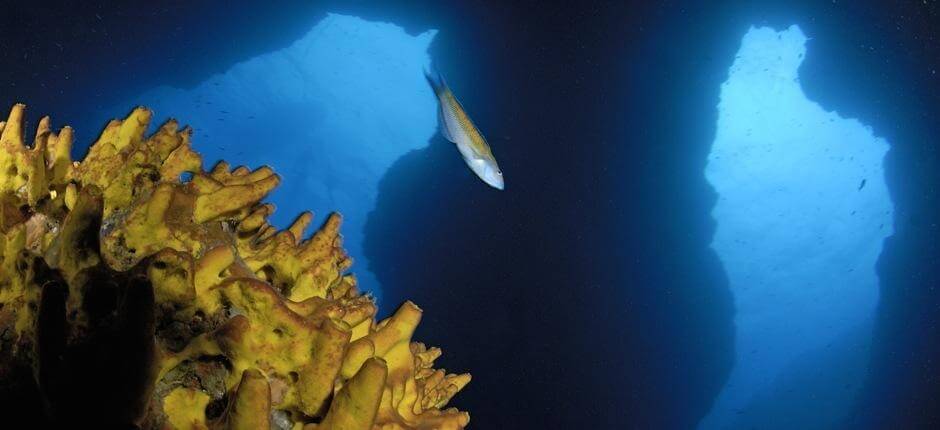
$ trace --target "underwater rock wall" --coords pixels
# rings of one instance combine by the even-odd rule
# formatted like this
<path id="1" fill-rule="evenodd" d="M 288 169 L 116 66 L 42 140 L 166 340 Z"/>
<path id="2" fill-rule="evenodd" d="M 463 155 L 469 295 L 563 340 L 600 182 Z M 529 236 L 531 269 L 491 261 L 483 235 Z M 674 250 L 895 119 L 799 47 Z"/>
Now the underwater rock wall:
<path id="1" fill-rule="evenodd" d="M 824 392 L 807 385 L 797 387 L 798 393 L 786 393 L 790 398 L 812 398 L 815 403 L 832 402 L 828 411 L 815 418 L 835 422 L 850 410 L 868 365 L 857 357 L 868 357 L 871 319 L 878 299 L 878 278 L 874 270 L 884 239 L 892 233 L 892 204 L 887 190 L 882 162 L 889 145 L 860 122 L 827 112 L 806 98 L 800 86 L 798 69 L 805 56 L 807 39 L 796 25 L 779 32 L 769 28 L 752 28 L 743 38 L 740 50 L 722 87 L 717 133 L 705 174 L 720 196 L 712 214 L 718 224 L 712 245 L 724 263 L 735 299 L 736 357 L 731 376 L 700 428 L 724 428 L 734 423 L 762 428 L 794 428 L 796 418 L 783 406 L 748 416 L 758 421 L 736 422 L 775 385 L 788 385 L 779 378 L 784 371 L 813 352 L 824 353 L 835 344 L 852 352 L 838 354 L 844 361 L 816 364 L 819 373 L 828 374 L 832 365 L 845 373 L 837 385 L 844 389 Z"/>
<path id="2" fill-rule="evenodd" d="M 128 106 L 147 105 L 160 115 L 172 112 L 191 121 L 207 160 L 224 158 L 235 164 L 270 164 L 286 179 L 284 187 L 274 192 L 270 200 L 280 208 L 272 217 L 275 225 L 286 227 L 292 215 L 308 208 L 320 212 L 342 207 L 344 213 L 346 246 L 360 268 L 358 275 L 366 289 L 379 297 L 382 292 L 362 250 L 363 230 L 367 214 L 374 208 L 379 180 L 398 157 L 413 149 L 423 148 L 436 130 L 436 102 L 421 72 L 431 64 L 427 51 L 437 31 L 431 29 L 413 37 L 394 24 L 367 21 L 353 16 L 330 14 L 290 46 L 236 64 L 223 74 L 212 76 L 193 88 L 157 87 L 101 112 L 101 122 Z"/>

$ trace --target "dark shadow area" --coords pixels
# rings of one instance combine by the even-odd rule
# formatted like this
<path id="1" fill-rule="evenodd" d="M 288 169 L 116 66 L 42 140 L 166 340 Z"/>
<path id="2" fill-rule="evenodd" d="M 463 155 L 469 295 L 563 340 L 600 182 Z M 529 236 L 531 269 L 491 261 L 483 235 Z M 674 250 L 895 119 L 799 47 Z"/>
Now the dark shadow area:
<path id="1" fill-rule="evenodd" d="M 897 223 L 880 262 L 882 300 L 876 322 L 872 368 L 854 425 L 875 428 L 908 427 L 939 422 L 940 358 L 937 223 L 940 171 L 935 146 L 940 127 L 937 6 L 914 1 L 891 11 L 876 3 L 777 2 L 712 5 L 669 3 L 664 6 L 594 5 L 547 6 L 542 2 L 415 2 L 341 1 L 272 3 L 251 0 L 232 8 L 228 2 L 83 2 L 80 6 L 47 2 L 9 4 L 0 18 L 0 107 L 19 101 L 30 103 L 31 128 L 41 114 L 51 113 L 56 127 L 67 121 L 78 128 L 77 152 L 81 153 L 104 124 L 88 124 L 88 114 L 158 84 L 191 86 L 241 60 L 279 48 L 300 36 L 328 11 L 393 22 L 415 34 L 431 27 L 440 30 L 430 54 L 488 139 L 506 175 L 507 189 L 502 194 L 485 187 L 467 169 L 452 146 L 436 137 L 428 149 L 405 155 L 386 175 L 367 232 L 367 252 L 385 289 L 384 314 L 408 297 L 426 310 L 416 338 L 445 350 L 440 363 L 452 372 L 472 371 L 474 380 L 452 403 L 472 413 L 472 428 L 690 428 L 707 412 L 733 364 L 732 302 L 719 261 L 708 247 L 714 228 L 709 214 L 716 197 L 701 174 L 714 134 L 719 89 L 742 36 L 750 25 L 799 26 L 813 39 L 801 74 L 808 97 L 845 116 L 858 118 L 893 144 L 886 163 Z"/>
<path id="2" fill-rule="evenodd" d="M 473 425 L 487 428 L 691 428 L 706 411 L 730 369 L 732 353 L 731 301 L 720 263 L 708 247 L 713 229 L 709 214 L 714 197 L 701 174 L 714 131 L 718 91 L 741 34 L 739 29 L 694 27 L 690 34 L 680 10 L 616 6 L 543 9 L 529 6 L 490 9 L 485 21 L 498 40 L 481 37 L 485 33 L 442 31 L 432 46 L 432 57 L 478 125 L 486 133 L 506 177 L 505 192 L 490 191 L 466 169 L 452 145 L 437 136 L 428 149 L 410 153 L 391 168 L 380 187 L 380 197 L 367 229 L 366 251 L 391 303 L 410 298 L 427 310 L 418 337 L 444 348 L 443 366 L 451 370 L 472 369 L 475 379 L 457 403 L 473 411 Z"/>
<path id="3" fill-rule="evenodd" d="M 247 0 L 234 4 L 216 0 L 140 2 L 132 0 L 73 2 L 42 0 L 7 4 L 0 18 L 0 65 L 0 102 L 4 107 L 20 101 L 29 103 L 31 121 L 38 121 L 38 115 L 54 114 L 53 125 L 62 126 L 62 121 L 83 126 L 76 129 L 76 152 L 81 155 L 106 124 L 90 124 L 93 114 L 153 87 L 163 85 L 190 88 L 213 74 L 222 73 L 236 63 L 286 46 L 303 35 L 329 12 L 357 15 L 365 19 L 393 22 L 416 34 L 435 25 L 426 13 L 436 2 L 410 2 L 406 5 L 396 5 L 389 2 L 328 0 L 324 1 L 287 0 L 272 3 L 258 0 Z M 457 16 L 462 11 L 437 5 L 433 8 Z M 114 116 L 123 116 L 132 109 L 129 105 L 127 112 L 116 112 Z"/>
<path id="4" fill-rule="evenodd" d="M 930 428 L 940 423 L 940 382 L 936 375 L 940 373 L 940 351 L 938 273 L 937 221 L 940 173 L 936 148 L 940 127 L 940 43 L 935 26 L 940 20 L 938 6 L 911 2 L 901 6 L 869 2 L 838 3 L 802 2 L 752 2 L 721 6 L 682 6 L 656 23 L 660 33 L 647 35 L 649 53 L 637 56 L 650 65 L 647 71 L 653 82 L 638 80 L 628 97 L 634 100 L 654 100 L 646 118 L 639 112 L 632 112 L 631 134 L 642 136 L 647 145 L 633 145 L 632 157 L 646 158 L 648 168 L 641 175 L 647 200 L 672 196 L 683 203 L 665 205 L 656 211 L 640 216 L 635 238 L 656 224 L 673 232 L 662 232 L 659 243 L 664 249 L 685 250 L 698 240 L 683 230 L 703 222 L 701 197 L 711 193 L 696 191 L 701 163 L 714 134 L 714 115 L 718 89 L 714 82 L 723 82 L 737 42 L 751 25 L 767 25 L 780 29 L 797 23 L 810 38 L 807 57 L 799 73 L 807 96 L 829 110 L 836 110 L 844 117 L 860 119 L 893 146 L 885 159 L 886 178 L 895 208 L 895 235 L 887 240 L 878 267 L 882 296 L 875 322 L 869 377 L 855 383 L 863 385 L 860 401 L 844 426 L 851 428 Z M 631 255 L 650 255 L 649 248 L 638 246 Z M 673 250 L 662 261 L 682 261 Z M 705 341 L 697 345 L 706 349 L 720 347 Z M 825 369 L 832 363 L 819 362 L 816 368 Z M 641 333 L 648 325 L 639 324 L 634 328 Z M 688 156 L 692 159 L 684 164 L 674 164 Z M 703 115 L 711 120 L 701 123 Z"/>
<path id="5" fill-rule="evenodd" d="M 862 384 L 862 398 L 845 424 L 849 428 L 931 428 L 940 425 L 940 361 L 940 291 L 936 287 L 940 278 L 938 230 L 940 167 L 936 149 L 940 126 L 940 47 L 936 24 L 940 19 L 939 5 L 920 2 L 887 5 L 876 2 L 854 3 L 850 5 L 808 3 L 802 6 L 751 7 L 762 10 L 771 25 L 780 26 L 797 23 L 810 38 L 807 57 L 801 69 L 802 85 L 808 97 L 828 110 L 837 110 L 843 117 L 855 118 L 872 127 L 875 135 L 886 139 L 892 146 L 885 159 L 886 181 L 894 204 L 895 234 L 886 240 L 877 268 L 880 284 L 880 301 L 875 318 L 869 377 Z"/>
<path id="6" fill-rule="evenodd" d="M 940 274 L 937 219 L 940 212 L 940 161 L 937 154 L 940 119 L 940 39 L 937 32 L 940 10 L 937 4 L 909 2 L 899 7 L 851 8 L 838 14 L 823 14 L 809 30 L 819 35 L 810 44 L 819 55 L 807 59 L 803 74 L 815 78 L 804 83 L 807 93 L 825 107 L 837 107 L 841 114 L 860 118 L 893 145 L 885 160 L 886 179 L 895 207 L 895 234 L 887 239 L 877 269 L 881 282 L 881 298 L 875 321 L 871 369 L 860 404 L 848 424 L 853 428 L 930 428 L 940 426 L 940 313 Z"/>
<path id="7" fill-rule="evenodd" d="M 453 370 L 473 368 L 475 379 L 458 403 L 474 412 L 475 425 L 585 427 L 690 428 L 705 414 L 731 368 L 732 304 L 720 264 L 708 247 L 714 227 L 709 214 L 716 198 L 701 175 L 714 134 L 718 93 L 741 37 L 751 25 L 800 26 L 814 39 L 802 74 L 809 97 L 845 116 L 858 118 L 896 146 L 888 156 L 889 183 L 894 193 L 916 181 L 916 187 L 895 200 L 898 215 L 919 213 L 921 230 L 891 239 L 882 259 L 883 298 L 877 324 L 872 373 L 860 405 L 852 423 L 860 426 L 923 425 L 936 419 L 929 405 L 937 388 L 928 358 L 936 355 L 935 316 L 925 312 L 937 303 L 931 263 L 936 257 L 932 228 L 934 163 L 926 102 L 936 99 L 936 81 L 924 72 L 934 48 L 924 45 L 932 32 L 923 22 L 936 14 L 925 6 L 887 11 L 880 5 L 767 2 L 763 4 L 681 5 L 643 9 L 625 6 L 540 11 L 535 8 L 494 8 L 486 22 L 502 39 L 491 45 L 485 37 L 454 43 L 455 33 L 439 35 L 431 54 L 477 122 L 488 135 L 507 178 L 507 191 L 496 197 L 465 170 L 452 147 L 438 138 L 429 149 L 404 156 L 387 174 L 367 232 L 367 251 L 391 303 L 409 296 L 429 310 L 419 336 L 445 348 L 444 364 Z M 466 70 L 480 66 L 460 50 L 485 50 L 490 70 Z M 524 399 L 511 407 L 533 412 L 508 414 L 499 398 Z M 910 163 L 916 165 L 901 185 L 897 173 Z"/>

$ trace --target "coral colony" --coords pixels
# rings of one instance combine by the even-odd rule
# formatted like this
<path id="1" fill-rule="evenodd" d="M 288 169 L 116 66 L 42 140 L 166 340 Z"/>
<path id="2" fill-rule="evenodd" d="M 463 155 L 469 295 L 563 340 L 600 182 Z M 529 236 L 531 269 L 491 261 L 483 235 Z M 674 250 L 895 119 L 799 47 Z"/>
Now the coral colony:
<path id="1" fill-rule="evenodd" d="M 280 181 L 267 166 L 253 171 L 219 162 L 209 173 L 202 170 L 202 159 L 190 146 L 191 131 L 170 120 L 147 138 L 151 111 L 138 107 L 124 121 L 111 121 L 81 163 L 71 161 L 72 130 L 67 127 L 54 134 L 46 117 L 39 124 L 33 147 L 23 145 L 24 105 L 16 105 L 0 128 L 0 369 L 0 385 L 34 392 L 49 423 L 89 422 L 159 429 L 251 428 L 316 429 L 461 429 L 469 423 L 469 414 L 444 405 L 471 380 L 469 374 L 451 375 L 431 367 L 441 351 L 410 340 L 423 311 L 408 301 L 389 318 L 376 323 L 376 306 L 370 297 L 359 293 L 338 233 L 341 217 L 333 213 L 309 240 L 302 240 L 313 214 L 304 213 L 287 229 L 279 232 L 266 221 L 274 207 L 260 202 Z"/>

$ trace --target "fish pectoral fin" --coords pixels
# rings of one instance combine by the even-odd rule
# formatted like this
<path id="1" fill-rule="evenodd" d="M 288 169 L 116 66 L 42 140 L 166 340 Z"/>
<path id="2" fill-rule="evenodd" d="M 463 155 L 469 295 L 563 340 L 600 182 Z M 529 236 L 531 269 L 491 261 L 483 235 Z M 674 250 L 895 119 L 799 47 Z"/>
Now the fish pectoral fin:
<path id="1" fill-rule="evenodd" d="M 455 139 L 448 128 L 447 124 L 442 107 L 439 105 L 438 114 L 438 118 L 439 128 L 441 135 L 446 139 L 451 142 L 456 143 Z"/>

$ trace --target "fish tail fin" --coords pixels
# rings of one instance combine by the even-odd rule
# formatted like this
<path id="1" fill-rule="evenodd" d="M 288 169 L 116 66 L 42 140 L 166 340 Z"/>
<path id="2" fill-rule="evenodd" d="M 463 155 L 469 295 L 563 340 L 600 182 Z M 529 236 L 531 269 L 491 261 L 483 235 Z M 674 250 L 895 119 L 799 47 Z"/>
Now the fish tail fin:
<path id="1" fill-rule="evenodd" d="M 428 82 L 432 88 L 438 100 L 438 114 L 439 130 L 443 137 L 449 141 L 456 143 L 457 141 L 453 136 L 448 127 L 445 118 L 445 114 L 444 110 L 445 106 L 444 95 L 450 92 L 443 77 L 440 73 L 433 69 L 430 71 L 425 68 L 424 74 Z"/>
<path id="2" fill-rule="evenodd" d="M 449 89 L 443 77 L 439 72 L 434 69 L 429 70 L 425 69 L 424 73 L 425 77 L 430 85 L 434 91 L 436 95 L 440 95 L 449 91 Z"/>

